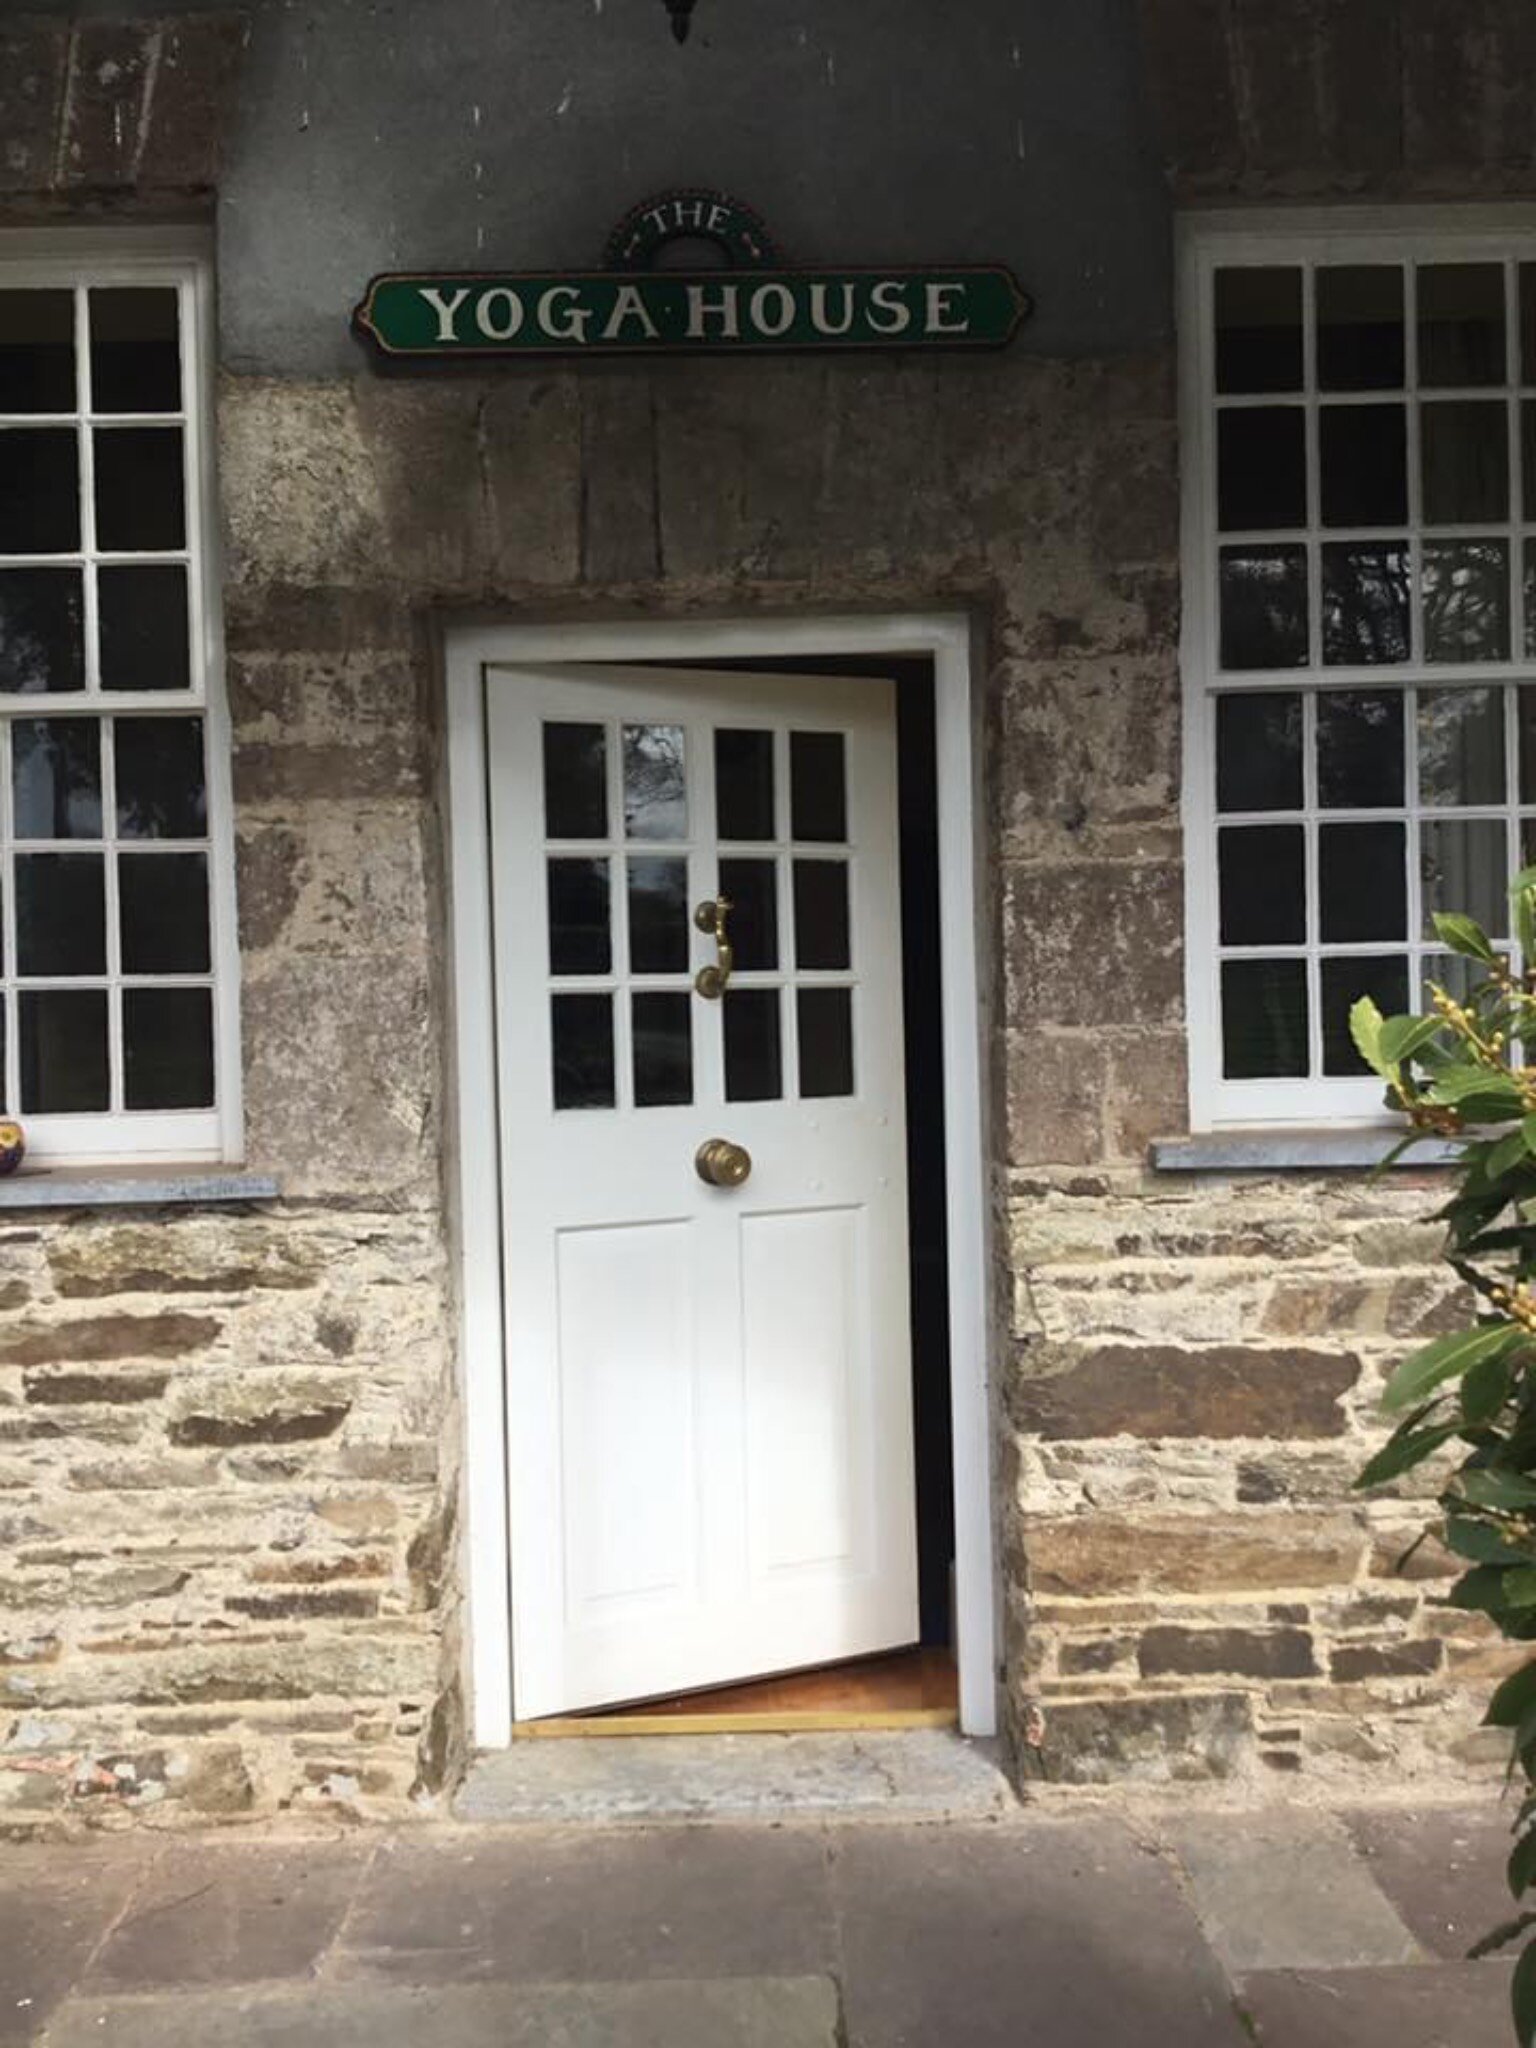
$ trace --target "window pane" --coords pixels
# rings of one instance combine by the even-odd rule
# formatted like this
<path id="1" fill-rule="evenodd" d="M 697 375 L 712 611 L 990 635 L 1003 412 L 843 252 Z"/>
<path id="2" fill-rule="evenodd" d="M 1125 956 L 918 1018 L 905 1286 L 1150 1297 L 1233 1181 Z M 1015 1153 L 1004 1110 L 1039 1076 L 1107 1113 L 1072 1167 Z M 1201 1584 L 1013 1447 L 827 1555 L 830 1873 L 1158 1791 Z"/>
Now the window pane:
<path id="1" fill-rule="evenodd" d="M 91 349 L 91 401 L 94 412 L 174 412 L 180 409 L 181 389 L 179 350 L 178 295 L 173 287 L 93 289 L 89 294 Z"/>
<path id="2" fill-rule="evenodd" d="M 1448 387 L 1498 384 L 1505 380 L 1504 268 L 1494 264 L 1420 265 L 1417 274 L 1419 325 L 1419 373 L 1421 385 Z"/>
<path id="3" fill-rule="evenodd" d="M 212 996 L 208 989 L 146 988 L 125 990 L 122 997 L 125 1070 L 125 1106 L 131 1110 L 207 1108 L 214 1103 Z"/>
<path id="4" fill-rule="evenodd" d="M 1520 687 L 1516 693 L 1516 709 L 1518 736 L 1519 799 L 1522 804 L 1536 804 L 1536 685 Z"/>
<path id="5" fill-rule="evenodd" d="M 107 1028 L 107 997 L 104 991 L 48 991 L 21 991 L 18 997 L 22 1114 L 79 1113 L 107 1110 L 110 1103 Z"/>
<path id="6" fill-rule="evenodd" d="M 1308 606 L 1306 556 L 1303 547 L 1259 547 L 1222 549 L 1220 553 L 1220 662 L 1223 669 L 1233 672 L 1290 668 L 1304 665 L 1308 658 Z"/>
<path id="7" fill-rule="evenodd" d="M 1505 541 L 1485 540 L 1426 542 L 1423 551 L 1423 610 L 1426 661 L 1455 663 L 1508 659 L 1510 642 L 1509 549 Z"/>
<path id="8" fill-rule="evenodd" d="M 202 853 L 122 855 L 118 864 L 121 961 L 125 974 L 206 974 L 210 967 L 207 865 Z"/>
<path id="9" fill-rule="evenodd" d="M 607 974 L 611 968 L 609 893 L 609 863 L 604 859 L 550 859 L 547 864 L 547 896 L 550 973 L 557 975 Z"/>
<path id="10" fill-rule="evenodd" d="M 1330 528 L 1400 526 L 1408 517 L 1406 408 L 1394 405 L 1329 405 L 1320 412 L 1321 490 L 1321 522 Z"/>
<path id="11" fill-rule="evenodd" d="M 196 717 L 118 717 L 113 720 L 118 835 L 126 839 L 201 838 L 207 829 L 202 718 Z"/>
<path id="12" fill-rule="evenodd" d="M 1336 542 L 1322 545 L 1323 623 L 1323 660 L 1329 666 L 1384 665 L 1406 661 L 1410 656 L 1409 556 L 1406 543 Z"/>
<path id="13" fill-rule="evenodd" d="M 1242 394 L 1300 390 L 1303 376 L 1302 321 L 1302 274 L 1299 268 L 1259 268 L 1237 267 L 1218 270 L 1215 279 L 1217 390 L 1223 393 Z"/>
<path id="14" fill-rule="evenodd" d="M 1420 960 L 1417 986 L 1411 991 L 1413 1007 L 1428 1010 L 1431 1000 L 1431 982 L 1443 988 L 1457 1001 L 1468 1002 L 1477 984 L 1483 979 L 1484 971 L 1479 964 L 1459 955 L 1445 954 L 1426 954 Z"/>
<path id="15" fill-rule="evenodd" d="M 182 548 L 186 537 L 181 429 L 174 427 L 117 427 L 93 431 L 97 544 L 102 550 L 146 552 Z"/>
<path id="16" fill-rule="evenodd" d="M 1527 522 L 1536 521 L 1536 403 L 1524 401 L 1520 409 L 1521 420 L 1523 517 Z"/>
<path id="17" fill-rule="evenodd" d="M 1507 409 L 1503 403 L 1447 403 L 1425 404 L 1420 411 L 1422 442 L 1424 520 L 1432 525 L 1506 520 L 1509 516 L 1509 441 Z"/>
<path id="18" fill-rule="evenodd" d="M 82 572 L 71 568 L 16 568 L 0 570 L 0 693 L 51 693 L 83 689 L 84 685 Z"/>
<path id="19" fill-rule="evenodd" d="M 728 931 L 734 950 L 734 967 L 740 971 L 774 970 L 779 965 L 777 893 L 777 863 L 771 859 L 721 859 L 719 866 L 719 891 L 732 905 L 728 920 Z"/>
<path id="20" fill-rule="evenodd" d="M 790 735 L 792 837 L 798 841 L 830 843 L 847 842 L 846 776 L 844 739 L 840 733 L 796 732 Z"/>
<path id="21" fill-rule="evenodd" d="M 686 836 L 685 736 L 682 727 L 666 725 L 625 726 L 623 761 L 626 834 L 632 839 L 677 840 Z"/>
<path id="22" fill-rule="evenodd" d="M 783 1095 L 780 1011 L 780 995 L 777 989 L 752 990 L 732 988 L 721 1004 L 725 1063 L 725 1092 L 727 1101 L 779 1100 Z"/>
<path id="23" fill-rule="evenodd" d="M 1224 828 L 1219 832 L 1220 938 L 1223 945 L 1238 946 L 1300 944 L 1306 940 L 1305 841 L 1302 825 Z"/>
<path id="24" fill-rule="evenodd" d="M 798 860 L 794 862 L 793 885 L 795 916 L 796 965 L 803 970 L 838 970 L 850 967 L 849 871 L 846 861 Z"/>
<path id="25" fill-rule="evenodd" d="M 99 839 L 102 835 L 100 724 L 95 718 L 21 718 L 12 725 L 12 773 L 15 831 L 17 839 Z"/>
<path id="26" fill-rule="evenodd" d="M 681 973 L 689 968 L 690 930 L 687 894 L 687 863 L 684 859 L 638 858 L 628 861 L 628 897 L 630 969 L 637 974 Z"/>
<path id="27" fill-rule="evenodd" d="M 1355 1050 L 1349 1026 L 1349 1010 L 1364 996 L 1373 998 L 1384 1015 L 1401 1015 L 1410 1007 L 1408 961 L 1399 957 L 1366 957 L 1324 960 L 1321 965 L 1321 987 L 1324 1073 L 1329 1076 L 1361 1076 L 1371 1071 Z"/>
<path id="28" fill-rule="evenodd" d="M 800 1095 L 804 1100 L 846 1097 L 854 1094 L 854 1069 L 852 1019 L 852 993 L 848 988 L 801 989 L 797 996 L 800 1074 Z"/>
<path id="29" fill-rule="evenodd" d="M 551 999 L 554 1103 L 557 1110 L 611 1108 L 615 1100 L 615 1070 L 611 996 L 604 994 L 555 994 Z"/>
<path id="30" fill-rule="evenodd" d="M 101 854 L 17 854 L 14 865 L 18 972 L 32 977 L 99 975 L 106 971 L 104 860 Z"/>
<path id="31" fill-rule="evenodd" d="M 1260 407 L 1223 410 L 1218 417 L 1218 524 L 1223 531 L 1256 531 L 1300 527 L 1306 525 L 1305 413 L 1298 407 Z"/>
<path id="32" fill-rule="evenodd" d="M 98 572 L 101 684 L 104 690 L 145 691 L 184 689 L 190 686 L 187 572 L 180 564 L 145 566 L 102 566 Z"/>
<path id="33" fill-rule="evenodd" d="M 10 429 L 0 431 L 0 554 L 42 554 L 71 552 L 81 545 L 77 479 L 78 447 L 75 429 L 69 428 Z"/>
<path id="34" fill-rule="evenodd" d="M 776 838 L 774 790 L 774 734 L 770 731 L 720 728 L 715 735 L 717 831 L 722 840 L 765 841 Z"/>
<path id="35" fill-rule="evenodd" d="M 17 289 L 0 291 L 0 413 L 73 413 L 77 407 L 74 353 L 74 297 L 70 290 Z"/>
<path id="36" fill-rule="evenodd" d="M 607 836 L 606 745 L 604 728 L 598 724 L 547 722 L 543 729 L 545 816 L 546 836 L 551 839 L 599 839 Z"/>
<path id="37" fill-rule="evenodd" d="M 1217 808 L 1229 812 L 1299 809 L 1303 801 L 1302 746 L 1302 699 L 1291 693 L 1258 692 L 1223 695 L 1217 703 Z"/>
<path id="38" fill-rule="evenodd" d="M 1520 287 L 1520 320 L 1522 343 L 1522 357 L 1520 380 L 1526 384 L 1536 384 L 1536 264 L 1522 264 L 1519 269 Z"/>
<path id="39" fill-rule="evenodd" d="M 1421 690 L 1418 695 L 1417 727 L 1420 793 L 1425 804 L 1478 805 L 1504 803 L 1506 794 L 1503 693 L 1495 689 Z"/>
<path id="40" fill-rule="evenodd" d="M 1349 942 L 1407 938 L 1407 909 L 1405 861 L 1405 827 L 1400 823 L 1324 825 L 1319 831 L 1319 887 L 1322 941 Z"/>
<path id="41" fill-rule="evenodd" d="M 691 1020 L 693 998 L 687 993 L 640 992 L 632 997 L 634 1085 L 636 1107 L 686 1105 L 693 1101 Z"/>
<path id="42" fill-rule="evenodd" d="M 1228 961 L 1222 967 L 1223 1074 L 1229 1079 L 1304 1077 L 1309 1073 L 1309 1016 L 1305 962 L 1298 960 Z"/>
<path id="43" fill-rule="evenodd" d="M 1405 802 L 1404 761 L 1404 701 L 1400 692 L 1381 693 L 1326 691 L 1316 699 L 1319 803 L 1328 808 L 1402 807 Z"/>
<path id="44" fill-rule="evenodd" d="M 1425 821 L 1421 826 L 1421 868 L 1423 899 L 1423 937 L 1436 937 L 1432 916 L 1434 911 L 1466 913 L 1478 921 L 1492 938 L 1507 937 L 1510 868 L 1507 827 L 1502 820 L 1443 820 Z"/>
<path id="45" fill-rule="evenodd" d="M 1403 274 L 1398 266 L 1321 266 L 1315 273 L 1318 329 L 1317 342 L 1317 375 L 1321 390 L 1399 389 L 1405 381 Z"/>

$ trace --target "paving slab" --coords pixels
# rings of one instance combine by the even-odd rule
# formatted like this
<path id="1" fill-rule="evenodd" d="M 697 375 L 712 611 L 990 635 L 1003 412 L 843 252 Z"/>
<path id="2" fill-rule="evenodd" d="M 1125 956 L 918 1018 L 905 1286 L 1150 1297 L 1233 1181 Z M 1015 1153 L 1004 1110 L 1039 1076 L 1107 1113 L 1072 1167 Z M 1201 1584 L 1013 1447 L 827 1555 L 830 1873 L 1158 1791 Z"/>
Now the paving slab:
<path id="1" fill-rule="evenodd" d="M 1343 1817 L 1374 1878 L 1418 1940 L 1433 1954 L 1460 1961 L 1475 1942 L 1514 1917 L 1517 1910 L 1506 1885 L 1505 1869 L 1512 1842 L 1509 1830 L 1515 1809 L 1513 1803 L 1502 1807 L 1491 1797 L 1477 1808 L 1372 1811 Z"/>
<path id="2" fill-rule="evenodd" d="M 507 1750 L 476 1760 L 454 1804 L 455 1818 L 467 1822 L 534 1823 L 726 1822 L 840 1819 L 939 1820 L 996 1816 L 1017 1808 L 1016 1795 L 997 1763 L 995 1749 L 940 1729 L 886 1733 L 516 1740 Z"/>
<path id="3" fill-rule="evenodd" d="M 1514 2035 L 1509 2003 L 1512 1968 L 1503 1964 L 1439 1964 L 1343 1971 L 1263 1974 L 1244 1979 L 1239 1998 L 1261 2048 L 1512 2048 Z"/>
<path id="4" fill-rule="evenodd" d="M 427 1989 L 362 1985 L 237 1994 L 229 1992 L 71 2000 L 59 2009 L 41 2042 L 47 2048 L 210 2048 L 411 2048 L 588 2048 L 816 2048 L 839 2048 L 837 1995 L 829 1979 L 743 1978 L 721 1982 L 495 1986 Z"/>
<path id="5" fill-rule="evenodd" d="M 416 1981 L 560 1980 L 832 1973 L 835 1955 L 826 1843 L 812 1830 L 684 1828 L 651 1831 L 523 1830 L 449 1842 L 396 1840 L 376 1859 L 327 1968 L 334 1974 Z"/>
<path id="6" fill-rule="evenodd" d="M 28 2041 L 59 1999 L 74 1985 L 152 1863 L 155 1851 L 142 1845 L 72 1844 L 58 1848 L 11 1847 L 0 1850 L 0 2048 L 13 2048 Z"/>
<path id="7" fill-rule="evenodd" d="M 283 1845 L 177 1842 L 161 1857 L 84 1976 L 83 1988 L 100 1993 L 168 1986 L 253 1982 L 307 1974 L 332 1940 L 375 1851 L 375 1844 L 317 1842 Z"/>
<path id="8" fill-rule="evenodd" d="M 1232 1976 L 1271 1970 L 1321 1970 L 1402 1964 L 1423 1960 L 1418 1944 L 1359 1856 L 1342 1824 L 1322 1813 L 1296 1811 L 1248 1815 L 1195 1815 L 1166 1823 L 1160 1831 L 1178 1856 L 1204 1934 Z"/>
<path id="9" fill-rule="evenodd" d="M 842 1983 L 848 2048 L 1095 2048 L 1125 2040 L 1190 2048 L 1248 2048 L 1231 1993 L 1167 1865 L 1111 1820 L 985 1828 L 834 1831 L 832 1883 L 842 1951 Z"/>

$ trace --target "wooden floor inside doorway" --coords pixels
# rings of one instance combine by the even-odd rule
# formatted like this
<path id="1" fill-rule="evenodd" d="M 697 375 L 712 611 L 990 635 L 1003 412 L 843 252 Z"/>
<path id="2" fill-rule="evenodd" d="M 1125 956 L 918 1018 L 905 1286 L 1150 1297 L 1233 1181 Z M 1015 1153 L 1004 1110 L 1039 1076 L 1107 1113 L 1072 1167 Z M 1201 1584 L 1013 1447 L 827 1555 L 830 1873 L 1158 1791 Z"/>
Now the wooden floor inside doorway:
<path id="1" fill-rule="evenodd" d="M 657 1699 L 616 1709 L 517 1724 L 513 1733 L 520 1738 L 678 1734 L 800 1732 L 954 1726 L 958 1719 L 958 1676 L 953 1654 L 947 1650 L 915 1649 L 703 1692 Z"/>

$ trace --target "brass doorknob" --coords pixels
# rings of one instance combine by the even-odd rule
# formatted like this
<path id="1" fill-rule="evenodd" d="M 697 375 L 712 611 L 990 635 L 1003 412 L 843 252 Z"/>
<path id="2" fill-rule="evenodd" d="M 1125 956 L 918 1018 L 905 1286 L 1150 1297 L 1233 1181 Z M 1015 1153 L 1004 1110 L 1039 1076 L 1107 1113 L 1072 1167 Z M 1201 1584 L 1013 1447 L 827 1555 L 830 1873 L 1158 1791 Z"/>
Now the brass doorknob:
<path id="1" fill-rule="evenodd" d="M 695 1157 L 695 1167 L 700 1178 L 709 1185 L 725 1188 L 740 1187 L 748 1178 L 752 1169 L 751 1155 L 743 1146 L 721 1138 L 712 1138 L 700 1145 Z"/>

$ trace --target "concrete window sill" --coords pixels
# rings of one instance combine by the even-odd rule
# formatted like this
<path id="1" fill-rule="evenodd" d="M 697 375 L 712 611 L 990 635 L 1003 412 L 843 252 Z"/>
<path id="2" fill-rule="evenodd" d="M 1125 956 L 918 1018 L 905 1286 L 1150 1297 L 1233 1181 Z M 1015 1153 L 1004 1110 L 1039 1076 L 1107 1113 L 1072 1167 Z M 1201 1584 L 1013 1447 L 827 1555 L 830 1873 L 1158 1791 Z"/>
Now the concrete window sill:
<path id="1" fill-rule="evenodd" d="M 51 1208 L 106 1208 L 178 1205 L 199 1207 L 270 1200 L 281 1192 L 277 1178 L 236 1167 L 155 1165 L 138 1167 L 58 1168 L 26 1168 L 0 1179 L 0 1213 Z"/>
<path id="2" fill-rule="evenodd" d="M 1235 1130 L 1154 1140 L 1150 1148 L 1150 1161 L 1155 1171 L 1173 1173 L 1219 1172 L 1360 1171 L 1377 1167 L 1404 1135 L 1400 1127 L 1376 1129 Z M 1438 1141 L 1425 1141 L 1393 1165 L 1405 1170 L 1449 1165 L 1456 1158 L 1455 1148 Z"/>

